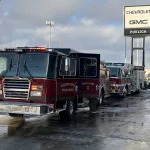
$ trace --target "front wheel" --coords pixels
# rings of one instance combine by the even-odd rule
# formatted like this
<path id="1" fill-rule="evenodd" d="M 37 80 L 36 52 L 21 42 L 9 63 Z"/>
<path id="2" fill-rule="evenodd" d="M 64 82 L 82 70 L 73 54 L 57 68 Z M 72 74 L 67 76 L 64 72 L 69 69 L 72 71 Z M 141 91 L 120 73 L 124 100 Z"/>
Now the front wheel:
<path id="1" fill-rule="evenodd" d="M 66 108 L 67 109 L 59 113 L 60 119 L 61 120 L 69 121 L 73 120 L 73 119 L 75 115 L 75 105 L 74 101 L 67 101 Z"/>
<path id="2" fill-rule="evenodd" d="M 121 97 L 125 98 L 126 97 L 128 92 L 126 88 L 124 88 L 123 91 L 123 96 Z"/>

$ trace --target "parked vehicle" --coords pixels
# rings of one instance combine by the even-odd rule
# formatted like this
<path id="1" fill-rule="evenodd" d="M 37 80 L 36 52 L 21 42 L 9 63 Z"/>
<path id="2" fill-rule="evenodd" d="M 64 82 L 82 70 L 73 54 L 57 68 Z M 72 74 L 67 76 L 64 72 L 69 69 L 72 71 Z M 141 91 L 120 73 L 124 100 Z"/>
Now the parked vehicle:
<path id="1" fill-rule="evenodd" d="M 59 113 L 61 118 L 65 117 L 70 119 L 74 115 L 75 111 L 75 107 L 76 99 L 78 91 L 78 83 L 76 79 L 76 63 L 77 59 L 72 57 L 68 57 L 68 54 L 58 52 L 57 49 L 47 49 L 43 47 L 19 47 L 15 49 L 5 49 L 4 51 L 0 51 L 0 78 L 1 76 L 0 83 L 1 87 L 0 94 L 0 101 L 1 99 L 0 108 L 1 112 L 8 112 L 10 116 L 14 117 L 15 116 L 23 116 L 24 114 L 35 115 L 39 115 L 55 113 Z M 66 51 L 71 51 L 71 53 L 77 53 L 74 51 L 69 50 L 71 49 L 66 49 Z M 68 66 L 68 60 L 71 66 Z"/>
<path id="2" fill-rule="evenodd" d="M 31 115 L 43 115 L 48 114 L 59 113 L 61 119 L 72 119 L 79 105 L 83 103 L 83 99 L 86 98 L 92 105 L 89 106 L 91 110 L 93 105 L 98 106 L 103 103 L 104 97 L 109 95 L 109 89 L 110 85 L 109 78 L 109 71 L 100 61 L 100 54 L 91 54 L 81 53 L 77 51 L 67 48 L 55 48 L 51 49 L 42 47 L 18 47 L 16 48 L 7 48 L 1 51 L 0 52 L 0 111 L 4 113 L 8 113 L 11 117 L 22 116 L 26 114 Z"/>
<path id="3" fill-rule="evenodd" d="M 142 87 L 144 87 L 144 71 L 138 66 L 134 66 L 130 64 L 124 63 L 105 63 L 106 65 L 110 70 L 111 85 L 110 92 L 111 95 L 119 95 L 123 97 L 127 97 L 125 96 L 129 95 L 134 92 L 139 92 Z"/>

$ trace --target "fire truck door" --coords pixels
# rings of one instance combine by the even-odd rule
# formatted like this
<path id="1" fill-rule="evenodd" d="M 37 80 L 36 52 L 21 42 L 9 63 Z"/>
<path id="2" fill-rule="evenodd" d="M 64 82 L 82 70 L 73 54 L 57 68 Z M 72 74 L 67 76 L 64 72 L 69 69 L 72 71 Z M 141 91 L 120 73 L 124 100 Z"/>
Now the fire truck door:
<path id="1" fill-rule="evenodd" d="M 59 75 L 60 77 L 61 78 L 57 79 L 57 89 L 56 87 L 57 92 L 56 97 L 57 95 L 57 99 L 66 100 L 71 99 L 77 96 L 77 82 L 78 84 L 76 77 L 76 59 L 74 58 L 67 57 L 63 57 L 61 61 L 61 66 L 59 71 Z"/>

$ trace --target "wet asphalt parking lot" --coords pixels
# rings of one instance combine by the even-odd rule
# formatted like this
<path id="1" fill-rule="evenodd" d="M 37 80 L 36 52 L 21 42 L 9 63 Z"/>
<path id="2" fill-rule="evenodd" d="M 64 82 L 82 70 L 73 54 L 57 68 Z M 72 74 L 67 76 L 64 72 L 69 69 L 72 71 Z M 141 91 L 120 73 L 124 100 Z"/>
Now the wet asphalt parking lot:
<path id="1" fill-rule="evenodd" d="M 125 99 L 115 98 L 109 98 L 103 107 L 99 108 L 97 114 L 90 114 L 88 109 L 86 108 L 78 112 L 74 121 L 70 122 L 60 122 L 58 116 L 50 117 L 34 117 L 22 119 L 23 118 L 12 118 L 4 115 L 0 116 L 0 150 L 150 150 L 150 91 L 143 91 L 137 95 L 129 96 Z"/>

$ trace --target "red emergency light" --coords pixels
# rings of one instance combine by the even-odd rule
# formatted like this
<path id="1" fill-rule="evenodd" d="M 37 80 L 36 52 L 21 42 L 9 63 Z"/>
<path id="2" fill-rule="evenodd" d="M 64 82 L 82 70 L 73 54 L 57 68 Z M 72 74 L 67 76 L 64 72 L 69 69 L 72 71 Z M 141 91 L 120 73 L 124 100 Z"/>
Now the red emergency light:
<path id="1" fill-rule="evenodd" d="M 7 48 L 3 49 L 6 51 L 19 52 L 25 52 L 26 50 L 29 51 L 45 51 L 48 49 L 44 47 L 18 47 L 16 48 Z"/>
<path id="2" fill-rule="evenodd" d="M 30 51 L 34 50 L 38 50 L 45 51 L 48 49 L 44 47 L 17 47 L 17 49 L 30 50 Z"/>
<path id="3" fill-rule="evenodd" d="M 44 47 L 17 47 L 17 49 L 20 49 L 26 51 L 26 50 L 31 51 L 46 51 L 48 49 Z"/>

